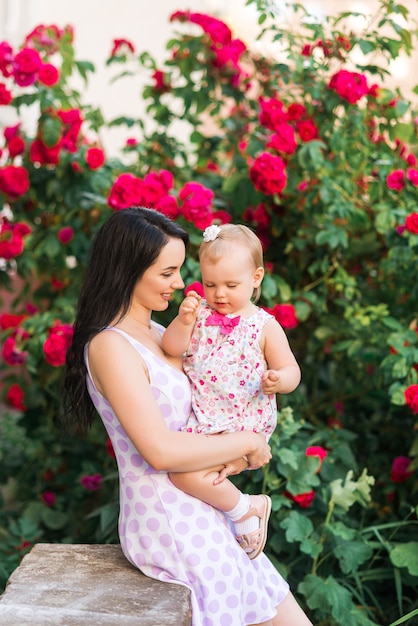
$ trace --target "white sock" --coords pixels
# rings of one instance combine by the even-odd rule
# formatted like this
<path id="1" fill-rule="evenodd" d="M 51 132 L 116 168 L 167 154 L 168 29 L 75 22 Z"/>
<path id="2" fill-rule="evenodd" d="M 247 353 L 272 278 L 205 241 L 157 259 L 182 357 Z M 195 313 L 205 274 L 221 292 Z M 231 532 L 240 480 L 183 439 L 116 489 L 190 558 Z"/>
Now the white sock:
<path id="1" fill-rule="evenodd" d="M 255 515 L 242 522 L 237 523 L 236 521 L 242 518 L 250 509 L 250 498 L 249 494 L 241 494 L 237 505 L 231 510 L 224 513 L 234 522 L 234 526 L 237 534 L 246 534 L 258 530 L 260 523 L 259 518 Z"/>

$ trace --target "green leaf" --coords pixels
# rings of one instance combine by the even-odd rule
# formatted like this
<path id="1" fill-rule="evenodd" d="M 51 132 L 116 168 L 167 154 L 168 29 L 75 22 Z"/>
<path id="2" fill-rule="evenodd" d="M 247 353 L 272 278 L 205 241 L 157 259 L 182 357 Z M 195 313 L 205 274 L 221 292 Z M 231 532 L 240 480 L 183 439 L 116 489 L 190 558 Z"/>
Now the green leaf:
<path id="1" fill-rule="evenodd" d="M 334 550 L 334 554 L 340 563 L 341 569 L 346 575 L 357 571 L 360 565 L 372 557 L 373 551 L 370 545 L 369 545 L 363 540 L 359 541 L 347 541 L 337 546 Z"/>
<path id="2" fill-rule="evenodd" d="M 400 543 L 391 550 L 389 555 L 391 561 L 396 567 L 403 568 L 407 568 L 408 572 L 413 576 L 418 576 L 418 541 L 411 541 L 404 543 Z"/>

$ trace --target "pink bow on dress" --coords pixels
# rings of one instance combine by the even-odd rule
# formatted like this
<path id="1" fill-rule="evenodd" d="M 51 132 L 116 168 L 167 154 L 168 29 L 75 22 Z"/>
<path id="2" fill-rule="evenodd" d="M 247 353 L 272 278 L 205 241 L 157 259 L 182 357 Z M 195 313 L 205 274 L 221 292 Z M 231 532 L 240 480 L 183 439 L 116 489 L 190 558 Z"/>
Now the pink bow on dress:
<path id="1" fill-rule="evenodd" d="M 235 327 L 239 324 L 240 316 L 238 316 L 231 318 L 221 314 L 215 311 L 213 314 L 209 315 L 205 322 L 205 326 L 221 326 L 221 334 L 226 335 L 230 333 L 233 329 Z"/>

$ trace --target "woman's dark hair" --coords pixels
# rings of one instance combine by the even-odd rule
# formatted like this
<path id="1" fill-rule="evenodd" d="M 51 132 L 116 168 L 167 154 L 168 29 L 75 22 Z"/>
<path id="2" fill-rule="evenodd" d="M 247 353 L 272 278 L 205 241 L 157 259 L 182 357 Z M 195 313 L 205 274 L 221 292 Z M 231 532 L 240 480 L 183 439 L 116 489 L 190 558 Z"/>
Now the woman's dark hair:
<path id="1" fill-rule="evenodd" d="M 66 366 L 64 377 L 63 422 L 64 429 L 85 432 L 91 426 L 96 412 L 87 390 L 86 379 L 87 372 L 84 354 L 87 343 L 98 333 L 105 328 L 117 318 L 122 319 L 128 311 L 135 285 L 145 272 L 156 260 L 169 238 L 181 239 L 187 247 L 188 235 L 180 226 L 156 210 L 139 207 L 132 207 L 115 212 L 103 225 L 94 239 L 86 272 L 77 307 L 72 344 L 67 351 Z"/>

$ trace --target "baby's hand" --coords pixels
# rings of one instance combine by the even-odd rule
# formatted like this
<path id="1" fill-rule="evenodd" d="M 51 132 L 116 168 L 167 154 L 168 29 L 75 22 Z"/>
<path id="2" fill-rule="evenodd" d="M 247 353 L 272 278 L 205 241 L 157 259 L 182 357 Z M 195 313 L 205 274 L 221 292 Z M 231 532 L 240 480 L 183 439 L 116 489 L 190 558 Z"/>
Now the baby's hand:
<path id="1" fill-rule="evenodd" d="M 189 325 L 195 322 L 196 319 L 201 298 L 195 291 L 190 291 L 185 298 L 181 304 L 179 308 L 178 315 L 181 322 L 185 325 Z"/>
<path id="2" fill-rule="evenodd" d="M 274 370 L 266 370 L 262 376 L 262 390 L 264 394 L 269 395 L 279 393 L 280 389 L 280 384 L 281 380 L 278 371 Z"/>

